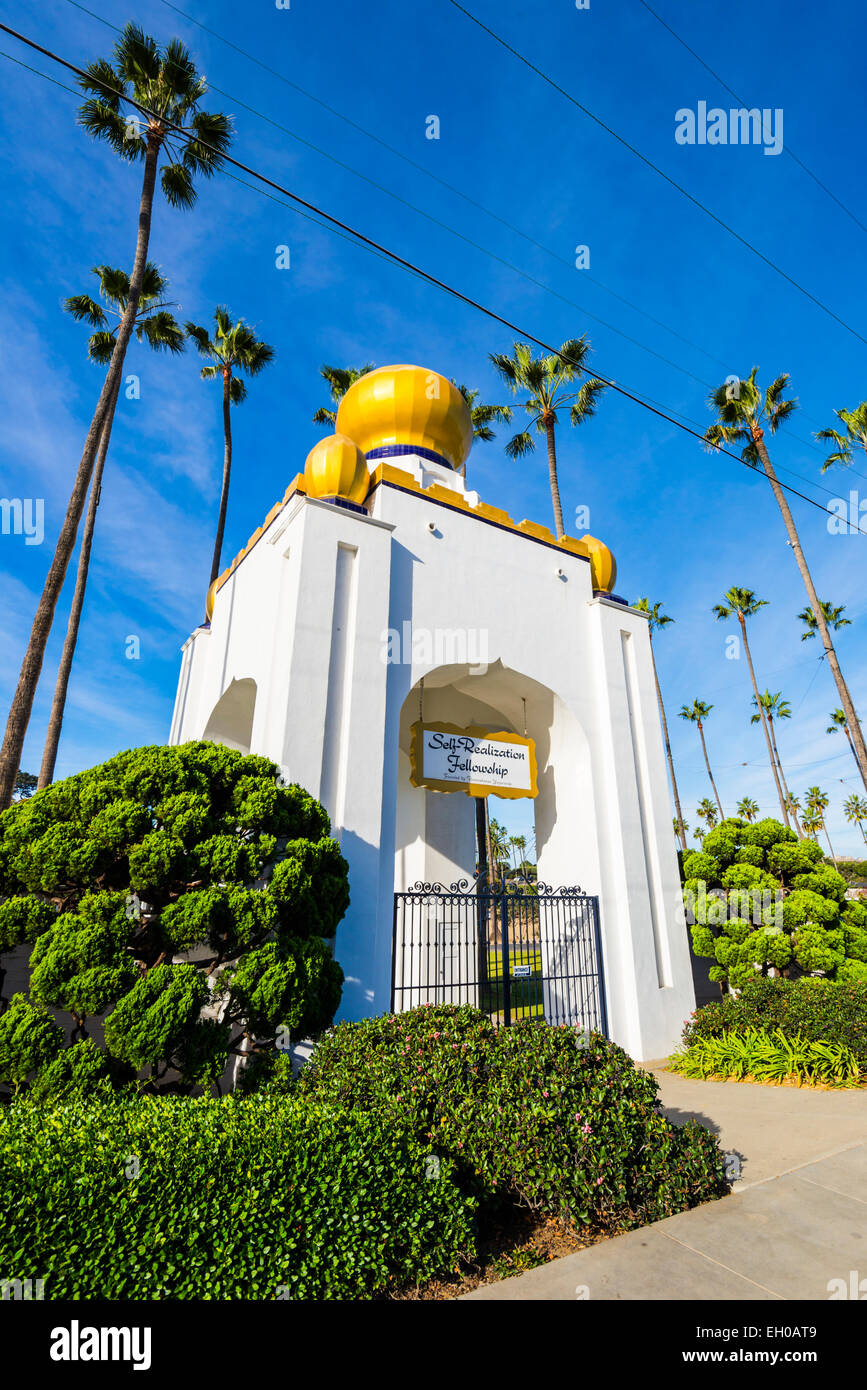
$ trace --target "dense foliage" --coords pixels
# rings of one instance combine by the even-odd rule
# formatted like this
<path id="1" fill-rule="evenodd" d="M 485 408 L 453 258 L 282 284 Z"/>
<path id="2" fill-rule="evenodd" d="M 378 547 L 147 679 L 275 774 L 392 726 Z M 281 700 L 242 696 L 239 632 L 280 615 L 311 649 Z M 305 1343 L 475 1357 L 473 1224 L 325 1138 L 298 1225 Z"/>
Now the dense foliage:
<path id="1" fill-rule="evenodd" d="M 739 989 L 756 976 L 778 971 L 785 977 L 813 974 L 844 982 L 867 980 L 867 904 L 845 901 L 847 882 L 823 861 L 822 849 L 811 839 L 801 840 L 779 822 L 768 818 L 753 824 L 729 818 L 705 835 L 701 851 L 689 853 L 684 860 L 684 899 L 695 952 L 715 961 L 708 974 L 715 980 Z"/>
<path id="2" fill-rule="evenodd" d="M 724 1193 L 723 1158 L 714 1135 L 692 1122 L 677 1128 L 660 1115 L 655 1078 L 635 1066 L 622 1050 L 598 1035 L 526 1021 L 511 1028 L 496 1028 L 485 1016 L 471 1008 L 440 1005 L 338 1026 L 321 1040 L 297 1084 L 300 1097 L 409 1124 L 419 1139 L 455 1160 L 468 1191 L 486 1199 L 504 1198 L 581 1223 L 617 1229 L 644 1224 Z"/>
<path id="3" fill-rule="evenodd" d="M 119 1086 L 146 1071 L 150 1088 L 184 1089 L 219 1080 L 231 1054 L 274 1049 L 276 1038 L 313 1034 L 330 1024 L 340 998 L 343 975 L 327 946 L 349 902 L 346 867 L 322 806 L 298 786 L 284 786 L 274 763 L 204 741 L 176 747 L 146 747 L 123 753 L 102 765 L 55 784 L 0 814 L 0 952 L 31 942 L 29 994 L 16 996 L 0 1017 L 0 1078 L 18 1089 L 30 1081 L 41 1096 L 85 1093 L 99 1076 Z M 45 1006 L 70 1014 L 74 1025 L 69 1042 Z M 106 1051 L 94 1046 L 89 1022 L 99 1018 Z"/>
<path id="4" fill-rule="evenodd" d="M 670 1058 L 670 1069 L 691 1078 L 728 1077 L 774 1083 L 794 1080 L 798 1083 L 856 1086 L 860 1083 L 861 1071 L 858 1060 L 850 1048 L 842 1044 L 808 1040 L 799 1034 L 789 1035 L 782 1030 L 747 1027 L 740 1031 L 729 1031 L 720 1035 L 699 1038 L 685 1051 Z"/>
<path id="5" fill-rule="evenodd" d="M 456 1186 L 453 1163 L 445 1156 L 434 1160 L 408 1124 L 363 1113 L 349 1114 L 282 1096 L 207 1098 L 154 1097 L 120 1098 L 107 1095 L 49 1109 L 21 1099 L 0 1112 L 0 1278 L 44 1278 L 46 1299 L 364 1299 L 405 1282 L 421 1281 L 473 1254 L 474 1201 Z"/>
<path id="6" fill-rule="evenodd" d="M 755 978 L 736 996 L 729 996 L 698 1009 L 684 1027 L 683 1042 L 688 1047 L 703 1039 L 719 1037 L 728 1032 L 756 1027 L 771 1031 L 778 1028 L 790 1036 L 799 1035 L 810 1041 L 831 1043 L 849 1048 L 863 1069 L 867 1070 L 867 981 L 841 984 L 826 980 L 805 977 L 798 980 Z"/>

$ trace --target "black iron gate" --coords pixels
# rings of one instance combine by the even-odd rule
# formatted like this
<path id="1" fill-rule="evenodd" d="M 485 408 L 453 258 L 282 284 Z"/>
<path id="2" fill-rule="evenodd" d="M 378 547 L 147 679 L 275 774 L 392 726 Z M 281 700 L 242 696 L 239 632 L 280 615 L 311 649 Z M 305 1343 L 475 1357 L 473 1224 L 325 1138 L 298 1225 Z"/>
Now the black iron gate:
<path id="1" fill-rule="evenodd" d="M 416 883 L 412 890 L 395 894 L 392 966 L 392 1010 L 400 1011 L 428 1003 L 471 1004 L 506 1026 L 523 1017 L 580 1026 L 608 1035 L 598 901 L 575 887 L 555 889 L 527 882 L 492 885 L 462 879 L 446 888 L 438 883 Z"/>

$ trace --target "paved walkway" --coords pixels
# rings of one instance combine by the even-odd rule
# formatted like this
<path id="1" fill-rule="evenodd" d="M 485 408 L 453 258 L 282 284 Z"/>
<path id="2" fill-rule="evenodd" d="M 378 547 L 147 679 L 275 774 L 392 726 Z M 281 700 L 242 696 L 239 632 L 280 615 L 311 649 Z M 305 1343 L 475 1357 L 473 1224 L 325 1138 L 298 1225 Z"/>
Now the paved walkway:
<path id="1" fill-rule="evenodd" d="M 847 1287 L 864 1279 L 861 1295 L 867 1294 L 867 1091 L 831 1091 L 687 1080 L 649 1064 L 660 1082 L 664 1110 L 676 1124 L 695 1118 L 718 1134 L 724 1151 L 738 1156 L 741 1175 L 730 1196 L 607 1241 L 524 1274 L 476 1290 L 464 1298 L 495 1300 L 692 1300 L 828 1300 L 830 1280 L 844 1280 Z"/>

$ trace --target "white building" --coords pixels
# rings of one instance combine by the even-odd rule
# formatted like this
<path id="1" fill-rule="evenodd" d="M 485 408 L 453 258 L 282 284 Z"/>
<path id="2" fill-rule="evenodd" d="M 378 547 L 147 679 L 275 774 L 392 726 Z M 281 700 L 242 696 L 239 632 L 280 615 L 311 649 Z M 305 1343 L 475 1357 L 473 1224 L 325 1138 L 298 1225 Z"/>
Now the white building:
<path id="1" fill-rule="evenodd" d="M 469 410 L 456 388 L 436 373 L 403 365 L 376 370 L 356 382 L 339 405 L 336 434 L 314 446 L 305 467 L 207 596 L 210 621 L 185 642 L 170 742 L 206 738 L 270 757 L 326 806 L 349 866 L 351 905 L 338 930 L 334 951 L 347 976 L 340 1017 L 358 1018 L 392 1008 L 392 971 L 399 985 L 407 963 L 393 960 L 396 896 L 415 885 L 471 880 L 476 861 L 475 800 L 461 790 L 448 793 L 412 784 L 411 725 L 438 723 L 531 739 L 539 771 L 535 811 L 539 882 L 578 887 L 598 902 L 605 1010 L 584 1022 L 607 1021 L 609 1034 L 638 1060 L 663 1056 L 674 1047 L 694 999 L 646 617 L 611 595 L 616 570 L 609 550 L 593 538 L 557 540 L 543 525 L 515 521 L 468 490 L 460 473 L 473 437 Z M 534 964 L 513 974 L 545 976 L 545 1012 L 556 1022 L 557 965 L 544 907 L 539 909 Z"/>

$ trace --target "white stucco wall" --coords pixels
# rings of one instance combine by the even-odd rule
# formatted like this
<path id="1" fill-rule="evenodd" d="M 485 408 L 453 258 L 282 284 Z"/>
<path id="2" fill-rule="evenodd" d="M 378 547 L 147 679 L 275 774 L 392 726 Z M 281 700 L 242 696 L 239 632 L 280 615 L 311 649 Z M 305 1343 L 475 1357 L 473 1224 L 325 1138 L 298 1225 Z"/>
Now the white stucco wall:
<path id="1" fill-rule="evenodd" d="M 461 793 L 444 795 L 409 786 L 409 726 L 418 716 L 418 683 L 424 677 L 424 717 L 524 731 L 535 739 L 540 770 L 536 817 L 540 880 L 599 895 L 610 1032 L 637 1059 L 662 1056 L 672 1048 L 694 1001 L 646 619 L 623 605 L 593 594 L 588 560 L 394 486 L 381 485 L 366 516 L 297 495 L 289 501 L 219 591 L 210 629 L 200 629 L 185 643 L 171 742 L 202 737 L 217 703 L 236 681 L 257 684 L 250 750 L 268 755 L 326 805 L 350 868 L 351 906 L 337 934 L 336 953 L 347 976 L 341 1015 L 356 1018 L 390 1007 L 393 892 L 418 880 L 451 882 L 474 868 L 473 802 Z M 422 481 L 463 485 L 435 465 L 400 458 L 396 463 Z M 387 662 L 387 631 L 417 639 L 401 645 L 401 662 Z M 488 667 L 470 668 L 481 651 Z"/>

